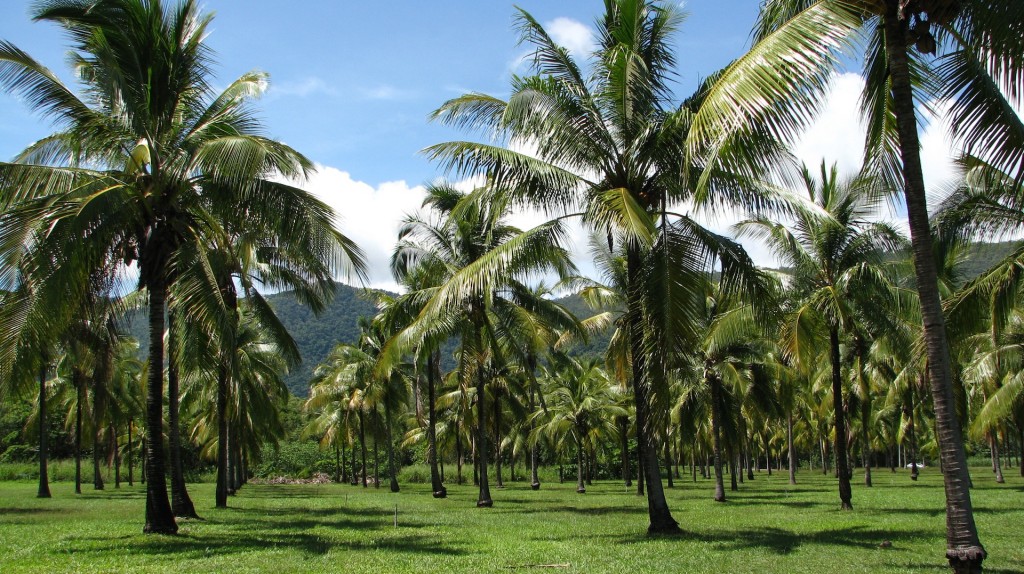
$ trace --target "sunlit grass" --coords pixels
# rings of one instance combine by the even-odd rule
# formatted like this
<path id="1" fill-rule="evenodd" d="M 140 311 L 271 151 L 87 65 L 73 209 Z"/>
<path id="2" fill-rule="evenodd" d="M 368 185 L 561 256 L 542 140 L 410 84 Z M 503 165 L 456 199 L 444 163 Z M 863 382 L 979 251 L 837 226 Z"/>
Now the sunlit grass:
<path id="1" fill-rule="evenodd" d="M 404 485 L 401 493 L 341 485 L 249 485 L 229 501 L 231 509 L 214 510 L 212 484 L 191 486 L 202 521 L 182 521 L 178 537 L 142 535 L 144 492 L 140 486 L 95 492 L 88 483 L 82 496 L 74 496 L 71 482 L 54 483 L 52 500 L 36 500 L 34 482 L 0 482 L 0 572 L 26 572 L 516 572 L 810 572 L 945 572 L 943 497 L 939 472 L 929 467 L 916 484 L 903 472 L 875 471 L 875 488 L 860 487 L 861 473 L 854 478 L 854 512 L 840 512 L 834 479 L 805 471 L 799 475 L 800 485 L 789 487 L 785 475 L 760 473 L 722 504 L 711 502 L 713 482 L 681 480 L 668 492 L 671 506 L 684 531 L 681 536 L 649 538 L 646 534 L 646 500 L 618 483 L 603 482 L 590 487 L 584 496 L 574 493 L 575 484 L 546 483 L 537 493 L 521 482 L 493 491 L 494 509 L 477 509 L 475 487 L 449 485 L 449 499 L 433 500 L 426 485 Z M 1024 573 L 1024 546 L 1020 532 L 1024 519 L 1024 480 L 1014 475 L 998 486 L 984 469 L 975 469 L 976 488 L 972 492 L 982 538 L 990 554 L 987 572 Z"/>

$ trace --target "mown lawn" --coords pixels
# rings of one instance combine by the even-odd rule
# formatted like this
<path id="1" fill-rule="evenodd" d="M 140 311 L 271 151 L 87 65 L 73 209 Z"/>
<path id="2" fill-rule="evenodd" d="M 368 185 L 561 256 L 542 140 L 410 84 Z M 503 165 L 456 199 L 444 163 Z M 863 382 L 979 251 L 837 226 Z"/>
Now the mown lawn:
<path id="1" fill-rule="evenodd" d="M 97 492 L 85 484 L 85 494 L 75 497 L 72 483 L 54 483 L 52 500 L 34 499 L 36 485 L 29 482 L 0 482 L 0 572 L 265 572 L 422 573 L 491 572 L 642 573 L 695 572 L 750 573 L 945 572 L 942 478 L 930 467 L 915 484 L 902 472 L 875 471 L 875 488 L 861 487 L 862 474 L 854 476 L 854 512 L 839 512 L 834 479 L 804 471 L 796 487 L 789 486 L 785 475 L 760 473 L 724 504 L 712 503 L 713 482 L 684 480 L 668 491 L 672 510 L 685 531 L 680 537 L 646 537 L 646 501 L 616 482 L 595 483 L 584 496 L 574 493 L 574 484 L 547 483 L 536 493 L 523 483 L 493 490 L 495 508 L 475 509 L 476 490 L 471 486 L 450 486 L 448 500 L 433 500 L 426 485 L 405 485 L 401 493 L 339 485 L 249 485 L 229 501 L 232 509 L 214 510 L 212 484 L 191 486 L 202 521 L 182 521 L 178 537 L 150 536 L 141 534 L 144 498 L 142 486 Z M 985 571 L 1024 574 L 1024 480 L 1014 475 L 998 486 L 984 469 L 975 469 L 974 504 L 981 534 L 990 555 Z"/>

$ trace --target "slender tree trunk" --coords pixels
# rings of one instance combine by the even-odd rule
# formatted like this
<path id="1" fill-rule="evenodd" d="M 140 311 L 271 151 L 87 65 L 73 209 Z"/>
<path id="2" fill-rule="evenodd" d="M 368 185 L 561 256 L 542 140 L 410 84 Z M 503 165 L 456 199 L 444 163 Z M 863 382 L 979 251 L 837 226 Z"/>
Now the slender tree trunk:
<path id="1" fill-rule="evenodd" d="M 865 476 L 865 487 L 872 487 L 871 464 L 871 451 L 869 430 L 870 416 L 870 401 L 862 401 L 861 409 L 862 427 L 862 464 L 864 468 Z"/>
<path id="2" fill-rule="evenodd" d="M 1005 484 L 1005 479 L 1002 470 L 1002 462 L 1000 458 L 1000 452 L 997 438 L 994 435 L 994 433 L 990 433 L 989 440 L 990 440 L 991 454 L 993 466 L 993 470 L 995 475 L 995 480 L 997 484 Z"/>
<path id="3" fill-rule="evenodd" d="M 362 410 L 360 407 L 359 412 L 359 448 L 361 449 L 362 459 L 362 488 L 367 488 L 367 431 L 366 422 L 362 418 Z"/>
<path id="4" fill-rule="evenodd" d="M 915 405 L 914 396 L 914 388 L 912 384 L 909 388 L 908 398 L 909 404 L 906 408 L 906 413 L 908 417 L 908 430 L 910 446 L 908 455 L 910 459 L 911 471 L 910 478 L 914 481 L 918 480 L 919 471 L 917 463 L 918 456 L 917 451 L 917 443 L 916 438 L 914 409 Z"/>
<path id="5" fill-rule="evenodd" d="M 647 484 L 648 513 L 650 521 L 647 533 L 679 533 L 678 522 L 672 517 L 662 485 L 658 460 L 658 450 L 651 423 L 650 402 L 648 395 L 648 369 L 663 369 L 663 365 L 648 365 L 648 357 L 644 343 L 644 330 L 646 326 L 642 302 L 643 279 L 640 274 L 641 262 L 640 245 L 631 241 L 627 246 L 627 299 L 630 351 L 632 367 L 631 380 L 635 399 L 638 445 L 641 452 L 640 460 Z"/>
<path id="6" fill-rule="evenodd" d="M 102 442 L 101 437 L 100 401 L 102 400 L 100 397 L 99 382 L 97 378 L 93 376 L 93 387 L 94 391 L 91 417 L 92 421 L 92 437 L 93 449 L 92 453 L 93 473 L 94 490 L 104 490 L 104 483 L 100 463 L 102 455 L 101 446 Z"/>
<path id="7" fill-rule="evenodd" d="M 351 469 L 352 471 L 350 484 L 353 486 L 359 485 L 359 477 L 357 463 L 357 449 L 354 438 L 353 443 L 351 451 Z"/>
<path id="8" fill-rule="evenodd" d="M 400 488 L 397 478 L 397 471 L 395 461 L 395 455 L 393 441 L 392 417 L 390 413 L 385 411 L 386 421 L 387 440 L 388 458 L 388 469 L 390 481 L 389 486 L 391 492 L 399 492 Z"/>
<path id="9" fill-rule="evenodd" d="M 85 400 L 85 391 L 84 382 L 81 373 L 75 368 L 72 373 L 73 386 L 75 387 L 77 395 L 76 408 L 75 437 L 75 494 L 81 494 L 82 474 L 82 466 L 81 462 L 82 456 L 83 430 L 83 412 Z"/>
<path id="10" fill-rule="evenodd" d="M 539 478 L 538 466 L 539 462 L 538 457 L 538 451 L 536 442 L 531 442 L 529 451 L 530 463 L 531 485 L 531 490 L 539 490 L 541 485 Z M 533 381 L 531 376 L 531 381 L 534 383 L 531 387 L 529 395 L 529 407 L 531 414 L 535 409 L 535 381 Z M 535 369 L 533 356 L 531 353 L 530 357 L 529 368 Z M 531 419 L 530 426 L 531 435 L 535 427 L 535 421 Z"/>
<path id="11" fill-rule="evenodd" d="M 168 399 L 168 436 L 171 471 L 171 501 L 172 509 L 176 517 L 183 518 L 199 518 L 193 503 L 188 493 L 184 477 L 181 444 L 179 408 L 178 354 L 176 336 L 176 311 L 172 310 L 168 313 L 167 361 Z"/>
<path id="12" fill-rule="evenodd" d="M 672 461 L 670 444 L 666 436 L 666 439 L 663 443 L 663 448 L 666 468 L 667 480 L 667 488 L 674 488 L 674 482 L 672 474 Z"/>
<path id="13" fill-rule="evenodd" d="M 463 469 L 464 456 L 460 430 L 456 428 L 456 455 L 457 477 L 457 484 L 460 485 L 464 484 Z"/>
<path id="14" fill-rule="evenodd" d="M 495 453 L 496 488 L 504 488 L 502 473 L 502 457 L 500 425 L 501 412 L 500 405 L 501 393 L 500 388 L 496 388 L 493 401 L 494 421 Z"/>
<path id="15" fill-rule="evenodd" d="M 146 458 L 147 500 L 144 533 L 174 534 L 178 531 L 167 493 L 166 461 L 163 446 L 163 382 L 164 350 L 163 345 L 166 287 L 162 280 L 151 280 L 149 286 L 149 334 L 150 338 L 149 367 L 146 398 Z"/>
<path id="16" fill-rule="evenodd" d="M 576 492 L 582 494 L 586 492 L 586 488 L 584 482 L 584 464 L 583 445 L 579 437 L 584 432 L 580 429 L 577 429 L 576 445 L 577 457 L 577 481 Z"/>
<path id="17" fill-rule="evenodd" d="M 111 444 L 110 446 L 113 457 L 115 481 L 115 488 L 119 489 L 121 486 L 121 460 L 119 448 L 117 441 L 117 435 L 116 428 L 112 423 L 109 428 L 109 433 L 111 436 Z"/>
<path id="18" fill-rule="evenodd" d="M 39 415 L 39 480 L 37 494 L 37 498 L 51 498 L 48 476 L 48 440 L 46 392 L 47 358 L 43 355 L 39 372 L 39 391 L 38 395 Z"/>
<path id="19" fill-rule="evenodd" d="M 485 397 L 485 384 L 481 337 L 479 328 L 476 332 L 477 353 L 481 353 L 477 367 L 477 385 L 476 389 L 478 418 L 477 423 L 477 435 L 475 449 L 478 463 L 479 481 L 479 492 L 477 507 L 490 507 L 494 505 L 490 493 L 487 473 L 488 461 Z"/>
<path id="20" fill-rule="evenodd" d="M 380 486 L 380 466 L 379 445 L 378 434 L 373 437 L 374 441 L 374 450 L 373 454 L 374 458 L 374 486 L 377 490 Z"/>
<path id="21" fill-rule="evenodd" d="M 1018 451 L 1019 473 L 1021 477 L 1024 477 L 1024 425 L 1018 425 Z"/>
<path id="22" fill-rule="evenodd" d="M 946 497 L 946 518 L 947 558 L 956 573 L 981 572 L 986 553 L 980 541 L 974 519 L 969 487 L 970 482 L 960 423 L 957 419 L 952 382 L 952 370 L 934 258 L 925 187 L 920 159 L 920 147 L 907 52 L 909 19 L 900 19 L 900 0 L 886 0 L 885 41 L 889 62 L 891 86 L 904 176 L 904 190 L 915 265 L 916 281 L 921 306 L 929 374 Z"/>
<path id="23" fill-rule="evenodd" d="M 643 455 L 638 444 L 637 453 L 637 496 L 645 496 L 645 473 L 643 463 Z"/>
<path id="24" fill-rule="evenodd" d="M 429 354 L 426 367 L 428 394 L 427 415 L 428 421 L 427 436 L 428 434 L 427 457 L 430 468 L 432 493 L 434 498 L 443 498 L 447 497 L 447 491 L 443 484 L 438 467 L 438 453 L 436 431 L 436 375 L 439 368 L 440 354 L 437 350 Z"/>
<path id="25" fill-rule="evenodd" d="M 146 460 L 148 451 L 146 438 L 144 433 L 140 450 L 142 458 L 141 464 L 140 477 L 140 482 L 145 485 L 146 479 L 147 465 Z"/>
<path id="26" fill-rule="evenodd" d="M 632 487 L 632 478 L 630 466 L 630 458 L 628 438 L 628 418 L 622 415 L 618 420 L 620 440 L 620 447 L 622 462 L 622 473 L 626 488 Z"/>
<path id="27" fill-rule="evenodd" d="M 710 387 L 713 443 L 713 456 L 715 481 L 714 502 L 726 502 L 724 484 L 722 450 L 720 401 L 721 390 L 720 383 L 714 375 L 706 370 L 705 379 Z"/>
<path id="28" fill-rule="evenodd" d="M 738 491 L 737 470 L 737 465 L 738 455 L 735 454 L 732 447 L 727 447 L 726 451 L 728 454 L 730 474 L 730 490 L 734 492 Z"/>
<path id="29" fill-rule="evenodd" d="M 847 438 L 845 415 L 843 400 L 843 385 L 842 385 L 838 328 L 833 326 L 829 330 L 834 414 L 836 467 L 839 483 L 839 492 L 842 510 L 852 510 L 852 491 L 850 482 L 851 474 L 848 467 Z"/>
<path id="30" fill-rule="evenodd" d="M 217 393 L 217 406 L 218 444 L 217 469 L 215 500 L 215 508 L 226 508 L 229 491 L 228 462 L 229 458 L 228 413 L 229 388 L 228 377 L 228 368 L 222 359 L 218 370 Z"/>
<path id="31" fill-rule="evenodd" d="M 130 418 L 128 422 L 127 451 L 127 459 L 128 481 L 128 486 L 134 486 L 134 472 L 133 449 L 133 439 L 132 432 L 134 424 L 134 420 Z"/>
<path id="32" fill-rule="evenodd" d="M 789 484 L 794 485 L 796 484 L 796 471 L 797 463 L 793 437 L 793 419 L 792 410 L 789 411 L 787 418 L 787 443 L 789 471 Z"/>
<path id="33" fill-rule="evenodd" d="M 335 483 L 341 483 L 342 466 L 341 461 L 341 455 L 339 442 L 337 439 L 334 441 L 335 459 L 335 470 L 333 479 Z"/>

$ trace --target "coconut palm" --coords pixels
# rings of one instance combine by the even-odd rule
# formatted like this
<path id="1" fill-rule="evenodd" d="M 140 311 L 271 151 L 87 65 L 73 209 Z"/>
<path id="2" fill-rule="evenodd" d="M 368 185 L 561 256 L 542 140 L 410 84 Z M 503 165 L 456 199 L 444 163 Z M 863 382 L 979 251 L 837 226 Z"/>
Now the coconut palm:
<path id="1" fill-rule="evenodd" d="M 597 361 L 581 362 L 565 355 L 553 355 L 549 365 L 545 370 L 545 390 L 547 409 L 538 410 L 530 415 L 539 422 L 532 433 L 531 440 L 537 441 L 540 434 L 547 435 L 557 447 L 571 438 L 576 450 L 577 470 L 577 493 L 586 493 L 584 481 L 584 452 L 593 450 L 598 440 L 616 435 L 615 417 L 628 415 L 626 410 L 616 404 L 616 387 Z"/>
<path id="2" fill-rule="evenodd" d="M 79 278 L 111 262 L 138 264 L 139 282 L 149 293 L 150 363 L 147 396 L 147 491 L 146 532 L 173 533 L 177 529 L 167 496 L 162 431 L 162 394 L 164 313 L 167 290 L 175 277 L 174 257 L 182 245 L 190 244 L 194 253 L 205 243 L 199 237 L 216 233 L 224 213 L 234 218 L 259 221 L 264 205 L 280 194 L 282 188 L 268 177 L 299 178 L 307 174 L 312 164 L 292 149 L 260 135 L 260 127 L 247 103 L 264 89 L 267 77 L 257 72 L 244 75 L 216 95 L 209 84 L 211 54 L 203 42 L 212 17 L 200 13 L 197 2 L 185 0 L 169 8 L 159 1 L 127 0 L 73 1 L 58 3 L 38 2 L 35 19 L 57 22 L 71 37 L 79 77 L 84 83 L 84 98 L 79 98 L 50 71 L 8 42 L 0 45 L 0 86 L 25 97 L 32 107 L 58 124 L 60 131 L 29 148 L 13 163 L 0 166 L 5 191 L 4 206 L 12 208 L 13 226 L 6 226 L 3 256 L 7 264 L 25 256 L 21 246 L 35 229 L 52 229 L 45 242 L 32 244 L 31 259 L 57 262 L 43 285 L 55 290 L 82 283 Z M 292 221 L 296 233 L 305 232 L 305 222 Z M 41 210 L 32 205 L 52 206 Z"/>
<path id="3" fill-rule="evenodd" d="M 862 311 L 868 304 L 876 306 L 896 292 L 882 273 L 883 256 L 902 246 L 898 232 L 886 223 L 872 221 L 882 197 L 879 180 L 871 177 L 840 181 L 835 165 L 830 169 L 822 162 L 817 180 L 805 166 L 803 176 L 808 197 L 814 208 L 795 206 L 793 222 L 780 223 L 763 217 L 740 222 L 737 226 L 740 232 L 764 240 L 783 263 L 793 269 L 795 286 L 803 295 L 803 304 L 791 314 L 784 346 L 800 368 L 810 369 L 818 359 L 806 352 L 814 346 L 808 337 L 814 338 L 820 329 L 828 333 L 835 432 L 834 446 L 838 473 L 841 509 L 853 509 L 847 453 L 847 430 L 843 398 L 844 390 L 840 352 L 840 336 L 852 333 L 856 324 L 869 314 Z"/>
<path id="4" fill-rule="evenodd" d="M 434 210 L 433 220 L 411 215 L 402 228 L 393 266 L 411 270 L 422 262 L 443 267 L 444 282 L 439 286 L 425 291 L 424 302 L 414 321 L 389 341 L 383 354 L 382 371 L 398 363 L 402 355 L 427 341 L 440 341 L 453 336 L 459 337 L 461 345 L 459 376 L 462 381 L 475 380 L 477 413 L 475 446 L 480 474 L 478 506 L 492 507 L 488 476 L 488 450 L 486 404 L 486 370 L 503 362 L 499 341 L 508 305 L 524 306 L 522 301 L 531 301 L 534 307 L 543 306 L 520 281 L 531 275 L 551 272 L 564 277 L 575 271 L 565 250 L 558 245 L 565 228 L 557 221 L 523 232 L 505 222 L 510 205 L 500 192 L 486 187 L 467 194 L 445 185 L 429 187 L 424 204 Z"/>
<path id="5" fill-rule="evenodd" d="M 929 382 L 936 408 L 947 497 L 947 557 L 955 572 L 979 572 L 985 555 L 973 521 L 965 454 L 954 409 L 952 372 L 938 287 L 921 160 L 915 102 L 935 96 L 950 102 L 948 117 L 954 139 L 969 153 L 990 157 L 1003 169 L 1019 169 L 1024 152 L 1024 125 L 1008 102 L 1018 97 L 1024 51 L 1021 29 L 1024 5 L 988 0 L 770 0 L 763 4 L 753 48 L 730 67 L 695 122 L 698 131 L 727 140 L 729 132 L 759 126 L 785 137 L 792 137 L 811 120 L 822 102 L 831 72 L 841 64 L 841 50 L 863 40 L 866 86 L 861 106 L 868 127 L 866 162 L 902 188 L 907 211 L 928 356 Z"/>
<path id="6" fill-rule="evenodd" d="M 591 231 L 613 235 L 626 250 L 626 340 L 632 358 L 630 378 L 637 404 L 638 441 L 647 485 L 651 532 L 678 531 L 662 490 L 655 432 L 667 412 L 665 365 L 666 342 L 684 349 L 697 338 L 692 323 L 700 314 L 702 299 L 691 287 L 709 267 L 709 234 L 689 218 L 667 210 L 690 199 L 699 207 L 745 201 L 749 205 L 765 206 L 764 196 L 754 195 L 760 175 L 775 173 L 786 154 L 759 130 L 750 130 L 728 141 L 705 139 L 697 147 L 700 153 L 687 154 L 691 120 L 710 82 L 680 106 L 673 103 L 670 85 L 676 59 L 669 41 L 682 22 L 682 14 L 675 5 L 639 0 L 607 0 L 605 15 L 597 22 L 598 46 L 589 63 L 591 74 L 529 14 L 521 10 L 517 17 L 522 42 L 531 46 L 534 76 L 513 78 L 511 96 L 506 100 L 482 94 L 468 94 L 449 101 L 434 112 L 434 118 L 455 127 L 476 128 L 498 139 L 497 143 L 447 142 L 427 148 L 426 153 L 448 170 L 491 177 L 498 188 L 514 194 L 516 200 L 555 214 L 578 212 Z"/>

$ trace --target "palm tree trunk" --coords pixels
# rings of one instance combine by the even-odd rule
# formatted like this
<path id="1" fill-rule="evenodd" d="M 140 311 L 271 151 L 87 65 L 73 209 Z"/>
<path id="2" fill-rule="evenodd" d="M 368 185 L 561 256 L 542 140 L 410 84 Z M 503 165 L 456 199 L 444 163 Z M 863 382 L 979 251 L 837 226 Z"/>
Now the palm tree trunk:
<path id="1" fill-rule="evenodd" d="M 463 473 L 463 465 L 464 459 L 463 446 L 461 438 L 462 434 L 456 423 L 455 435 L 456 449 L 457 484 L 461 486 L 464 482 Z"/>
<path id="2" fill-rule="evenodd" d="M 538 463 L 538 451 L 536 442 L 531 442 L 529 449 L 530 467 L 531 482 L 530 485 L 532 490 L 539 490 L 541 485 L 539 478 Z M 535 390 L 532 385 L 529 395 L 529 409 L 531 413 L 535 410 Z M 535 421 L 531 420 L 530 427 L 531 435 L 535 427 Z"/>
<path id="3" fill-rule="evenodd" d="M 483 359 L 482 355 L 477 367 L 477 386 L 476 391 L 478 419 L 477 424 L 477 435 L 475 447 L 478 462 L 479 482 L 479 493 L 477 507 L 492 507 L 493 503 L 489 489 L 487 470 L 488 463 L 485 399 L 485 384 Z M 479 328 L 476 332 L 477 352 L 482 353 Z"/>
<path id="4" fill-rule="evenodd" d="M 115 484 L 115 488 L 120 488 L 121 484 L 121 477 L 120 473 L 121 461 L 119 447 L 117 440 L 117 435 L 116 428 L 112 423 L 108 429 L 111 437 L 110 449 L 111 449 L 114 466 Z"/>
<path id="5" fill-rule="evenodd" d="M 726 450 L 728 455 L 730 474 L 730 490 L 734 492 L 738 491 L 737 470 L 737 455 L 733 453 L 733 449 L 730 445 Z"/>
<path id="6" fill-rule="evenodd" d="M 839 492 L 842 510 L 852 510 L 852 491 L 850 481 L 851 476 L 848 466 L 846 421 L 843 403 L 843 385 L 842 385 L 838 328 L 833 326 L 829 328 L 832 383 L 834 413 L 836 468 L 839 481 Z"/>
<path id="7" fill-rule="evenodd" d="M 717 377 L 706 371 L 705 379 L 710 388 L 711 394 L 711 404 L 713 443 L 713 452 L 715 483 L 714 502 L 726 502 L 726 496 L 724 488 L 723 463 L 722 456 L 720 399 L 721 389 Z"/>
<path id="8" fill-rule="evenodd" d="M 51 493 L 49 488 L 48 471 L 48 446 L 47 441 L 48 437 L 46 399 L 46 390 L 47 360 L 45 356 L 42 359 L 39 374 L 39 393 L 38 397 L 39 411 L 39 479 L 37 498 L 51 498 Z"/>
<path id="9" fill-rule="evenodd" d="M 390 480 L 389 488 L 391 492 L 399 492 L 400 488 L 397 478 L 397 472 L 395 462 L 394 444 L 393 443 L 391 414 L 385 409 L 387 438 L 388 460 L 388 469 Z"/>
<path id="10" fill-rule="evenodd" d="M 85 383 L 82 379 L 82 372 L 75 368 L 71 374 L 72 385 L 75 387 L 75 391 L 78 395 L 75 406 L 75 494 L 82 494 L 82 409 L 85 402 Z"/>
<path id="11" fill-rule="evenodd" d="M 427 456 L 431 477 L 431 488 L 434 498 L 443 498 L 447 497 L 447 491 L 442 482 L 438 467 L 438 454 L 436 430 L 436 374 L 439 369 L 440 354 L 437 350 L 429 354 L 428 361 L 426 366 L 427 374 L 428 399 L 427 410 L 428 425 L 427 432 L 428 443 L 427 448 Z"/>
<path id="12" fill-rule="evenodd" d="M 379 489 L 380 485 L 380 463 L 378 434 L 373 435 L 374 443 L 374 448 L 373 452 L 374 462 L 374 485 L 375 489 Z"/>
<path id="13" fill-rule="evenodd" d="M 970 481 L 960 424 L 955 411 L 951 363 L 937 278 L 920 153 L 920 147 L 907 52 L 909 19 L 900 19 L 900 0 L 886 0 L 885 41 L 889 62 L 891 85 L 904 177 L 904 192 L 914 257 L 916 282 L 919 294 L 928 362 L 928 368 L 946 497 L 946 556 L 955 573 L 980 572 L 986 555 L 976 528 L 969 488 Z"/>
<path id="14" fill-rule="evenodd" d="M 579 438 L 583 433 L 582 429 L 577 429 L 576 443 L 577 457 L 577 481 L 576 492 L 582 494 L 586 492 L 586 488 L 584 482 L 584 464 L 583 445 L 581 439 Z"/>
<path id="15" fill-rule="evenodd" d="M 334 443 L 335 453 L 335 464 L 334 483 L 341 483 L 342 470 L 340 445 L 339 444 L 339 440 L 335 439 Z"/>
<path id="16" fill-rule="evenodd" d="M 667 475 L 667 488 L 674 488 L 674 482 L 672 472 L 672 461 L 670 444 L 667 438 L 663 443 L 664 456 L 665 460 Z"/>
<path id="17" fill-rule="evenodd" d="M 501 446 L 502 438 L 500 432 L 501 409 L 500 405 L 501 393 L 500 388 L 496 388 L 493 399 L 494 423 L 495 453 L 496 488 L 504 488 L 502 473 L 502 457 Z"/>
<path id="18" fill-rule="evenodd" d="M 994 435 L 994 433 L 990 433 L 989 437 L 993 467 L 993 471 L 995 475 L 997 484 L 1005 484 L 1005 479 L 1002 470 L 1002 466 L 998 441 Z"/>
<path id="19" fill-rule="evenodd" d="M 132 432 L 134 424 L 134 420 L 130 418 L 128 422 L 127 437 L 127 459 L 128 481 L 128 486 L 133 486 L 134 480 L 133 441 Z"/>
<path id="20" fill-rule="evenodd" d="M 865 478 L 865 487 L 872 487 L 871 466 L 871 450 L 869 429 L 870 417 L 870 402 L 865 400 L 861 406 L 862 432 L 862 463 L 864 468 Z"/>
<path id="21" fill-rule="evenodd" d="M 172 310 L 168 314 L 168 346 L 167 350 L 168 358 L 167 370 L 168 388 L 168 438 L 170 454 L 171 472 L 171 505 L 175 516 L 186 518 L 198 518 L 193 502 L 188 493 L 184 478 L 181 445 L 179 413 L 179 398 L 178 359 L 177 344 L 175 334 L 176 311 Z"/>
<path id="22" fill-rule="evenodd" d="M 98 380 L 94 377 L 93 381 L 94 391 L 92 408 L 93 454 L 92 452 L 93 470 L 94 490 L 104 490 L 104 482 L 102 476 L 100 461 L 101 461 L 101 442 L 100 408 L 100 392 L 98 388 Z"/>
<path id="23" fill-rule="evenodd" d="M 910 460 L 911 470 L 910 478 L 915 482 L 918 478 L 919 471 L 917 463 L 917 446 L 915 426 L 915 417 L 914 413 L 915 409 L 914 392 L 914 386 L 911 384 L 908 390 L 908 404 L 905 408 L 905 412 L 908 417 L 909 451 L 908 456 Z"/>
<path id="24" fill-rule="evenodd" d="M 647 484 L 648 513 L 650 521 L 647 533 L 670 533 L 679 532 L 678 522 L 672 517 L 661 482 L 657 445 L 650 424 L 647 372 L 648 364 L 644 341 L 645 324 L 642 298 L 643 280 L 640 275 L 641 265 L 640 246 L 633 241 L 627 245 L 627 302 L 630 352 L 632 367 L 631 379 L 635 400 L 638 446 L 641 452 L 640 459 Z M 663 365 L 656 365 L 651 367 L 658 369 Z"/>
<path id="25" fill-rule="evenodd" d="M 166 287 L 160 278 L 149 281 L 149 368 L 146 397 L 146 457 L 145 461 L 147 485 L 146 515 L 144 533 L 176 534 L 177 528 L 167 491 L 165 456 L 163 448 L 163 380 L 164 350 L 163 345 Z"/>
<path id="26" fill-rule="evenodd" d="M 622 473 L 625 483 L 625 487 L 628 488 L 632 486 L 632 477 L 630 467 L 630 457 L 628 439 L 628 418 L 622 415 L 618 420 L 620 439 L 620 447 L 622 462 Z"/>
<path id="27" fill-rule="evenodd" d="M 222 358 L 218 372 L 217 391 L 218 454 L 217 459 L 217 470 L 215 504 L 216 508 L 226 508 L 229 491 L 228 462 L 229 457 L 228 416 L 228 369 Z"/>
<path id="28" fill-rule="evenodd" d="M 363 489 L 368 487 L 367 476 L 367 466 L 366 459 L 367 453 L 365 433 L 365 426 L 364 415 L 361 408 L 359 414 L 359 425 L 361 453 L 361 480 Z"/>
<path id="29" fill-rule="evenodd" d="M 793 436 L 793 419 L 792 412 L 791 409 L 787 417 L 787 446 L 789 462 L 789 484 L 794 485 L 796 484 L 796 468 L 797 464 Z"/>

